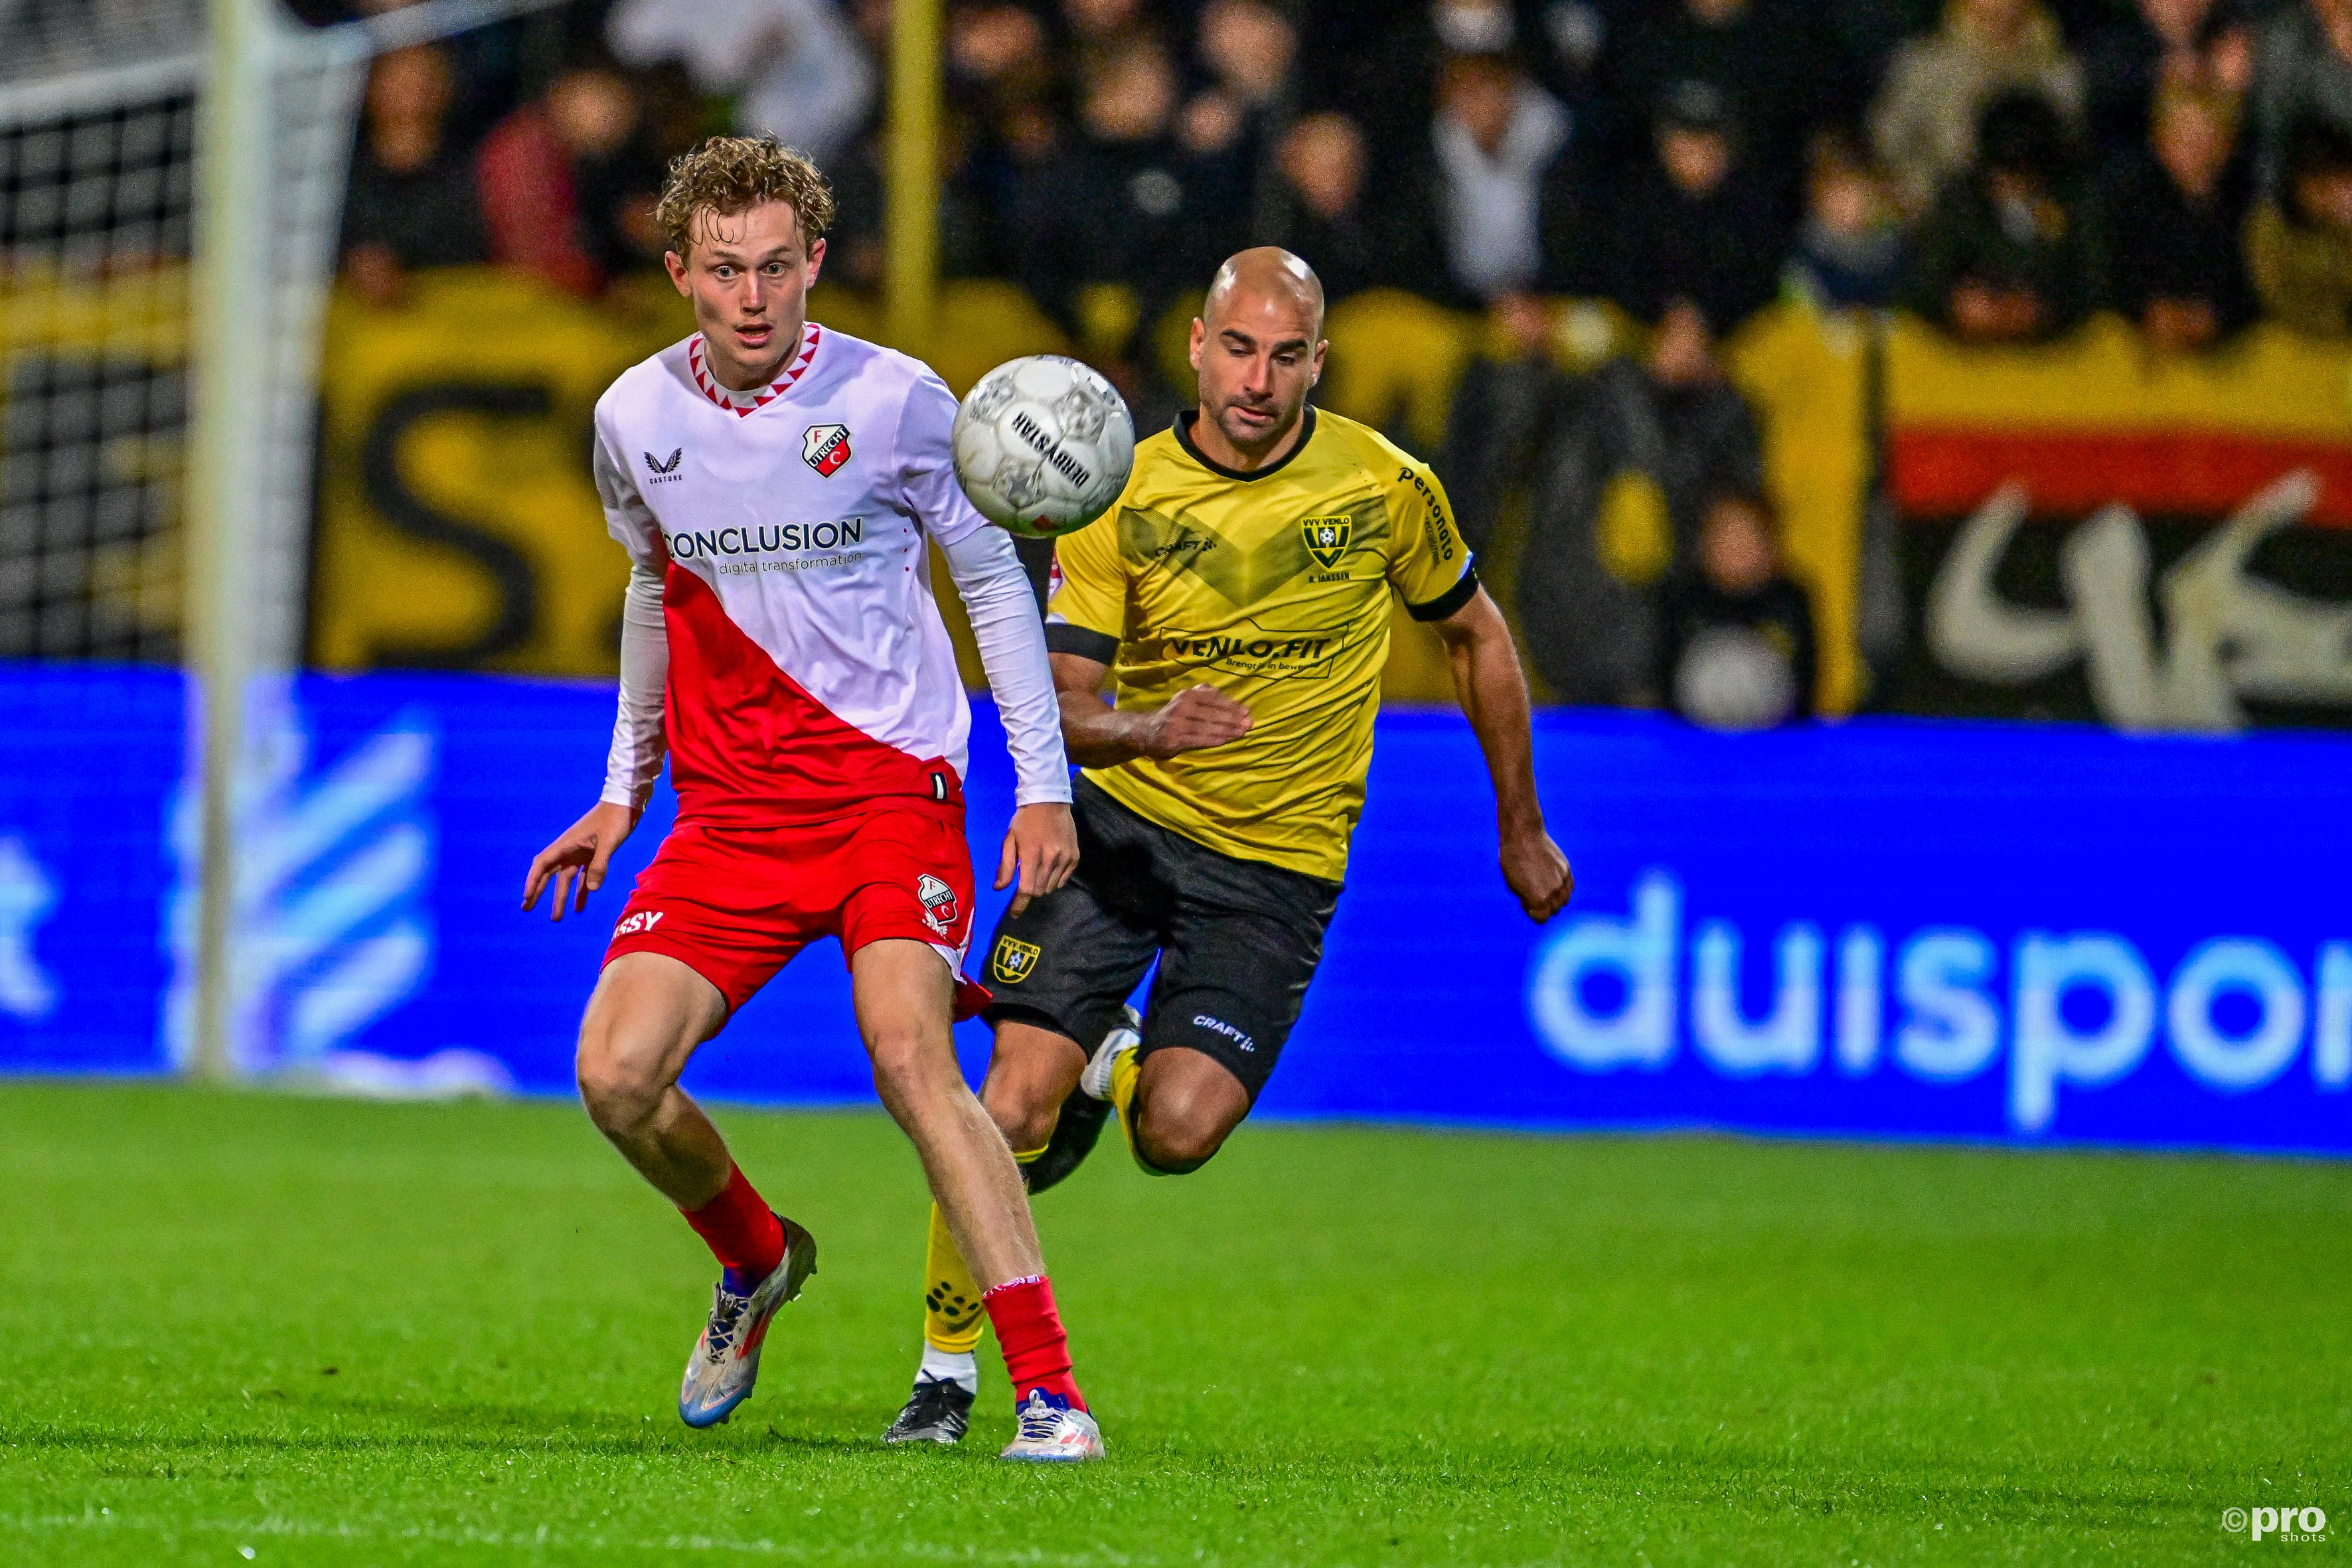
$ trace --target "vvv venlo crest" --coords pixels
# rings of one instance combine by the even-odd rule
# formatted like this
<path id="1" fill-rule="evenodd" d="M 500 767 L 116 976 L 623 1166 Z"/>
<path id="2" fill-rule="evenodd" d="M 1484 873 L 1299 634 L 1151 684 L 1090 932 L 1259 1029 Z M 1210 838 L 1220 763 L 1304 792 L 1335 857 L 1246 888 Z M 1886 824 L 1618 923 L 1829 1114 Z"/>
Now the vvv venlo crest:
<path id="1" fill-rule="evenodd" d="M 1332 570 L 1349 549 L 1352 532 L 1352 516 L 1325 516 L 1301 519 L 1299 525 L 1306 548 L 1314 560 L 1325 570 Z"/>

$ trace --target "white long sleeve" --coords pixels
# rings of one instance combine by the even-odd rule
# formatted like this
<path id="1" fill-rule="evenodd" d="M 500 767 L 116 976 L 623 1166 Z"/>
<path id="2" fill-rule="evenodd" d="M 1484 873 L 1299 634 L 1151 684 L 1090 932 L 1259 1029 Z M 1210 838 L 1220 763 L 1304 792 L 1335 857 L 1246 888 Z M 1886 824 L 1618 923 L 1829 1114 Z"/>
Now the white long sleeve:
<path id="1" fill-rule="evenodd" d="M 668 664 L 661 570 L 634 562 L 624 603 L 620 644 L 620 677 L 617 713 L 610 748 L 602 800 L 642 811 L 660 774 L 665 756 L 664 704 Z"/>
<path id="2" fill-rule="evenodd" d="M 1034 594 L 1010 537 L 998 528 L 981 527 L 940 546 L 967 612 L 990 687 L 996 701 L 1017 773 L 1016 805 L 1071 801 L 1072 793 L 1055 692 Z"/>

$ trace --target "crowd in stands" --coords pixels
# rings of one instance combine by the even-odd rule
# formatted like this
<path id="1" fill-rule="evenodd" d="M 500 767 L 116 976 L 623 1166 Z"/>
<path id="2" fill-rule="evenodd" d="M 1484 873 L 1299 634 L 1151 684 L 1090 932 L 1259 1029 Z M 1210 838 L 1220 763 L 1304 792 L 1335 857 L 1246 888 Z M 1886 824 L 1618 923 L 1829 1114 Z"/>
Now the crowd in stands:
<path id="1" fill-rule="evenodd" d="M 1977 343 L 2038 343 L 2113 310 L 2163 352 L 2208 352 L 2263 317 L 2315 336 L 2352 336 L 2352 0 L 949 0 L 941 236 L 948 275 L 1010 279 L 1083 342 L 1089 289 L 1116 283 L 1136 301 L 1128 339 L 1099 356 L 1132 388 L 1152 380 L 1147 334 L 1234 248 L 1281 243 L 1316 264 L 1333 300 L 1386 288 L 1490 315 L 1536 353 L 1557 297 L 1603 300 L 1646 330 L 1647 353 L 1601 367 L 1567 398 L 1547 377 L 1488 361 L 1465 384 L 1447 464 L 1471 492 L 1487 472 L 1533 473 L 1537 501 L 1518 589 L 1536 661 L 1558 695 L 1601 701 L 1672 701 L 1678 650 L 1711 625 L 1791 620 L 1771 551 L 1706 545 L 1718 514 L 1727 538 L 1764 520 L 1753 423 L 1717 369 L 1717 344 L 1763 307 L 1795 294 L 1829 308 L 1900 307 Z M 890 0 L 579 0 L 550 16 L 383 58 L 370 82 L 342 250 L 350 283 L 383 302 L 414 268 L 481 259 L 528 269 L 583 297 L 658 261 L 650 208 L 665 160 L 712 130 L 769 131 L 818 157 L 842 197 L 829 270 L 840 286 L 876 287 L 882 259 L 881 101 Z M 1670 543 L 1648 576 L 1610 558 L 1627 461 L 1652 477 Z M 1810 627 L 1788 628 L 1789 658 L 1810 663 Z"/>

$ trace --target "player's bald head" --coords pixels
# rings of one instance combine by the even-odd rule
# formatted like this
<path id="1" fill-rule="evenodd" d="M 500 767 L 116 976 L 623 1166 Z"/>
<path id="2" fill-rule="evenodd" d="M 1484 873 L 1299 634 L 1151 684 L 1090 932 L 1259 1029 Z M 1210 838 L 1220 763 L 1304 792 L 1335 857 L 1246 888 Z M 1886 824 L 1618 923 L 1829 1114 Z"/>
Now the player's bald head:
<path id="1" fill-rule="evenodd" d="M 1278 247 L 1266 246 L 1242 250 L 1224 261 L 1212 280 L 1202 318 L 1213 334 L 1234 314 L 1263 312 L 1268 306 L 1295 308 L 1307 318 L 1310 341 L 1320 339 L 1326 297 L 1318 277 L 1304 259 Z"/>

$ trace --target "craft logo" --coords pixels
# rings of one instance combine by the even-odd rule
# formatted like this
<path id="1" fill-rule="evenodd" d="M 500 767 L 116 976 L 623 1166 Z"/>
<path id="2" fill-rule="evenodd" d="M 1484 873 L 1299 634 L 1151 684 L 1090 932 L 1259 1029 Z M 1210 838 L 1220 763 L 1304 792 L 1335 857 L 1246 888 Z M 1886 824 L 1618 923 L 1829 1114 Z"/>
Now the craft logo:
<path id="1" fill-rule="evenodd" d="M 850 435 L 845 426 L 837 423 L 807 426 L 803 436 L 803 458 L 819 476 L 829 478 L 842 468 L 851 458 Z"/>
<path id="2" fill-rule="evenodd" d="M 1307 549 L 1317 563 L 1327 571 L 1334 569 L 1349 549 L 1352 530 L 1352 516 L 1310 517 L 1300 520 L 1299 527 Z"/>
<path id="3" fill-rule="evenodd" d="M 1016 984 L 1026 979 L 1033 971 L 1041 952 L 1039 946 L 1008 936 L 999 937 L 992 958 L 991 972 L 994 978 L 1003 984 Z"/>
<path id="4" fill-rule="evenodd" d="M 641 453 L 652 478 L 650 483 L 676 482 L 684 478 L 680 470 L 683 453 L 682 447 L 673 450 L 667 461 L 657 460 L 650 450 Z"/>
<path id="5" fill-rule="evenodd" d="M 1232 1040 L 1242 1052 L 1254 1053 L 1255 1048 L 1254 1037 L 1236 1026 L 1205 1014 L 1196 1014 L 1192 1020 L 1194 1026 Z"/>
<path id="6" fill-rule="evenodd" d="M 925 909 L 924 920 L 934 931 L 944 933 L 950 930 L 958 919 L 958 905 L 955 892 L 944 881 L 932 875 L 925 874 L 919 880 L 916 891 Z"/>

